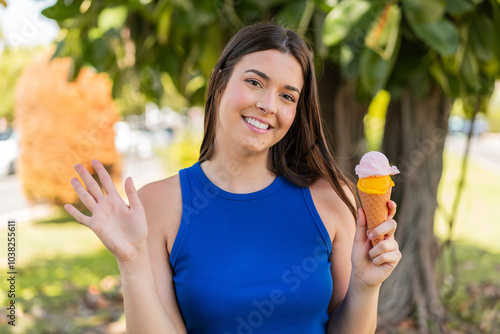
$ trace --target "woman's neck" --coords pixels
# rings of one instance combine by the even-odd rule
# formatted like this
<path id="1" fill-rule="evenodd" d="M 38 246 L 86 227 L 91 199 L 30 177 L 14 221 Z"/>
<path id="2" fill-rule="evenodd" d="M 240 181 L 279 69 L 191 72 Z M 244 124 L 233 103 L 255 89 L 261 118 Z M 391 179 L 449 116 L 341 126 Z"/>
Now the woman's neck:
<path id="1" fill-rule="evenodd" d="M 250 155 L 230 155 L 225 152 L 218 152 L 213 158 L 202 163 L 201 167 L 206 176 L 218 187 L 226 191 L 234 193 L 251 193 L 263 189 L 271 184 L 277 176 L 268 170 L 267 165 L 268 154 Z"/>

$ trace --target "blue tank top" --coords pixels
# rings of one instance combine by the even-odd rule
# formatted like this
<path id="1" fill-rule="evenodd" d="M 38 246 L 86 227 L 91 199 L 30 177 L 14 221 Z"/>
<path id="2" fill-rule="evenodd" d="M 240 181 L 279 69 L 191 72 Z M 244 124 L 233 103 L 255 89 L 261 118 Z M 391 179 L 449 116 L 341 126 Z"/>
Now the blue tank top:
<path id="1" fill-rule="evenodd" d="M 327 231 L 314 205 L 309 189 L 297 186 L 279 176 L 267 187 L 259 191 L 243 194 L 231 193 L 219 188 L 206 177 L 198 162 L 191 167 L 179 172 L 182 194 L 182 220 L 170 256 L 176 294 L 188 333 L 201 334 L 274 334 L 278 333 L 315 334 L 324 334 L 329 317 L 327 311 L 333 288 L 329 259 L 332 245 Z"/>

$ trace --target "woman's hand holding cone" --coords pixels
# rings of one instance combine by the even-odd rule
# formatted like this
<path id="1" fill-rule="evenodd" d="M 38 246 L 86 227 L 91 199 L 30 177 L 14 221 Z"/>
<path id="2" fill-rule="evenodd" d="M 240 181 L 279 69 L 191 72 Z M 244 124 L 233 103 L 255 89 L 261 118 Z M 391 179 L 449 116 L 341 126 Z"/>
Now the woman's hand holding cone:
<path id="1" fill-rule="evenodd" d="M 393 218 L 396 212 L 396 203 L 390 200 L 388 203 L 388 219 L 370 232 L 367 231 L 366 218 L 363 209 L 358 209 L 358 216 L 357 225 L 352 256 L 352 263 L 353 267 L 352 272 L 358 283 L 366 287 L 375 287 L 380 285 L 391 273 L 402 257 L 398 244 L 394 238 L 394 234 L 397 226 L 396 222 Z M 380 237 L 384 238 L 377 245 L 372 247 L 372 241 Z"/>

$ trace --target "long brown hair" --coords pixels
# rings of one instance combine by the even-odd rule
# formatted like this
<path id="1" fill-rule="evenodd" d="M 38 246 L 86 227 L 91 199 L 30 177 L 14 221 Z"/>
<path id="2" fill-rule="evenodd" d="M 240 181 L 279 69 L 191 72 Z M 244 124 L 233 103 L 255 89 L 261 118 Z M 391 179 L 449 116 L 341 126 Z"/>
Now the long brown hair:
<path id="1" fill-rule="evenodd" d="M 342 187 L 345 183 L 355 195 L 352 183 L 344 176 L 335 163 L 325 138 L 321 122 L 317 88 L 312 55 L 304 41 L 298 34 L 275 23 L 268 22 L 254 24 L 241 29 L 227 44 L 213 70 L 209 80 L 205 107 L 204 136 L 200 151 L 199 162 L 210 160 L 215 154 L 215 136 L 218 96 L 225 88 L 235 66 L 244 55 L 259 51 L 276 50 L 293 55 L 301 65 L 303 74 L 304 84 L 298 101 L 296 115 L 291 127 L 284 138 L 270 148 L 268 160 L 268 168 L 271 172 L 284 177 L 294 184 L 305 187 L 314 183 L 319 176 L 327 179 L 333 188 L 350 210 L 353 216 L 357 217 L 356 209 Z"/>

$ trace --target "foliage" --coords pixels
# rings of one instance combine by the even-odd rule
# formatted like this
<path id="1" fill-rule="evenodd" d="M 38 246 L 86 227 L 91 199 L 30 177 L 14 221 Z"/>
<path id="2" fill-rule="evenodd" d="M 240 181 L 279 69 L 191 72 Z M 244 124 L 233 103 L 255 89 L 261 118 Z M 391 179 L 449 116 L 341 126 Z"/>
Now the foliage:
<path id="1" fill-rule="evenodd" d="M 166 169 L 170 171 L 175 171 L 192 166 L 196 162 L 198 161 L 202 138 L 202 134 L 191 129 L 185 129 L 176 134 L 176 138 L 170 145 L 159 152 L 159 156 L 160 156 Z"/>
<path id="2" fill-rule="evenodd" d="M 61 248 L 58 256 L 50 259 L 37 259 L 25 265 L 19 273 L 23 284 L 18 286 L 16 300 L 18 311 L 16 326 L 22 328 L 22 332 L 28 333 L 80 333 L 87 328 L 109 327 L 112 323 L 118 324 L 123 316 L 123 300 L 120 280 L 116 263 L 112 254 L 105 250 L 71 258 L 63 255 L 65 250 Z M 0 333 L 10 333 L 9 326 L 4 323 L 7 319 L 3 316 L 0 322 Z M 73 240 L 78 239 L 78 235 L 73 235 Z M 58 227 L 64 230 L 63 226 Z"/>
<path id="3" fill-rule="evenodd" d="M 98 159 L 106 166 L 114 178 L 120 178 L 120 158 L 115 148 L 113 124 L 120 119 L 110 94 L 111 84 L 105 74 L 95 74 L 91 69 L 83 68 L 74 82 L 68 82 L 68 74 L 71 64 L 70 59 L 55 59 L 50 63 L 51 51 L 35 58 L 24 70 L 17 84 L 15 99 L 15 115 L 20 135 L 20 175 L 25 193 L 31 202 L 48 201 L 55 204 L 73 203 L 79 200 L 69 181 L 73 176 L 78 176 L 72 167 L 77 163 L 82 163 L 89 170 L 93 170 L 90 163 L 91 159 Z"/>
<path id="4" fill-rule="evenodd" d="M 371 99 L 381 88 L 386 90 L 397 100 L 405 87 L 410 87 L 416 96 L 426 97 L 433 83 L 438 84 L 449 98 L 461 97 L 467 104 L 469 112 L 477 104 L 477 98 L 491 96 L 494 81 L 500 73 L 500 3 L 496 0 L 459 0 L 455 1 L 433 0 L 382 1 L 354 0 L 333 1 L 321 0 L 294 0 L 194 1 L 84 0 L 70 1 L 58 0 L 55 4 L 42 12 L 45 16 L 55 20 L 65 33 L 59 42 L 55 55 L 72 57 L 71 77 L 75 77 L 82 66 L 86 65 L 109 74 L 113 82 L 113 96 L 122 100 L 119 104 L 122 114 L 139 113 L 148 99 L 162 106 L 162 99 L 166 99 L 164 73 L 168 74 L 177 91 L 187 99 L 187 105 L 202 105 L 207 80 L 222 48 L 232 34 L 245 25 L 260 20 L 273 20 L 295 29 L 314 43 L 318 57 L 318 71 L 321 72 L 322 61 L 328 59 L 340 66 L 344 79 L 356 82 L 359 98 Z"/>
<path id="5" fill-rule="evenodd" d="M 493 91 L 494 79 L 500 76 L 500 3 L 495 0 L 476 1 L 466 0 L 455 1 L 433 0 L 380 1 L 344 0 L 334 7 L 325 19 L 323 37 L 323 42 L 330 47 L 331 56 L 341 65 L 345 77 L 357 81 L 362 95 L 373 96 L 381 89 L 387 89 L 393 98 L 398 98 L 404 88 L 409 86 L 416 96 L 425 97 L 435 81 L 449 98 L 461 97 L 474 107 L 478 96 L 488 97 Z M 349 29 L 345 29 L 345 22 L 349 22 Z"/>
<path id="6" fill-rule="evenodd" d="M 305 31 L 309 24 L 316 3 L 327 9 L 331 8 L 321 1 L 297 0 L 292 2 L 284 0 L 262 1 L 174 1 L 164 0 L 148 1 L 130 0 L 126 1 L 110 0 L 79 0 L 70 2 L 59 0 L 41 13 L 47 17 L 56 20 L 62 30 L 66 32 L 55 53 L 58 56 L 71 56 L 73 63 L 71 76 L 75 76 L 84 64 L 94 68 L 98 71 L 106 71 L 113 80 L 113 97 L 122 96 L 128 85 L 145 95 L 147 99 L 162 105 L 163 89 L 162 73 L 168 73 L 177 90 L 188 99 L 190 106 L 203 104 L 206 83 L 224 45 L 237 30 L 248 23 L 272 18 L 291 27 Z"/>
<path id="7" fill-rule="evenodd" d="M 14 92 L 17 81 L 23 69 L 30 61 L 36 53 L 40 52 L 40 48 L 30 49 L 15 49 L 5 48 L 0 54 L 0 101 L 3 101 L 0 105 L 0 118 L 5 117 L 10 123 L 14 117 Z"/>
<path id="8" fill-rule="evenodd" d="M 380 151 L 381 149 L 383 131 L 385 123 L 386 117 L 387 108 L 390 100 L 390 94 L 384 90 L 380 90 L 372 100 L 368 109 L 368 111 L 364 118 L 364 127 L 366 142 L 367 151 L 374 151 L 372 150 Z"/>
<path id="9" fill-rule="evenodd" d="M 0 333 L 82 333 L 87 328 L 100 329 L 100 332 L 113 332 L 103 330 L 112 326 L 123 328 L 123 304 L 118 266 L 112 254 L 104 248 L 101 242 L 90 229 L 77 223 L 64 209 L 55 208 L 49 217 L 36 221 L 23 221 L 18 227 L 20 237 L 19 242 L 22 250 L 17 253 L 16 264 L 18 271 L 18 285 L 16 282 L 16 295 L 17 315 L 16 328 L 5 325 L 6 317 L 0 317 Z M 0 294 L 0 304 L 7 305 L 7 294 Z M 1 280 L 0 290 L 6 291 L 8 281 Z M 2 236 L 7 236 L 4 226 L 0 230 L 0 241 L 3 245 Z"/>

